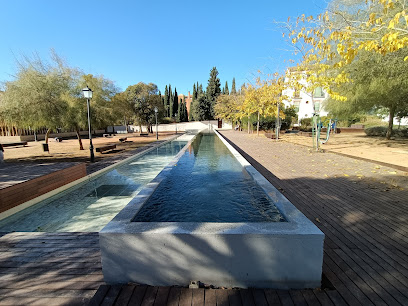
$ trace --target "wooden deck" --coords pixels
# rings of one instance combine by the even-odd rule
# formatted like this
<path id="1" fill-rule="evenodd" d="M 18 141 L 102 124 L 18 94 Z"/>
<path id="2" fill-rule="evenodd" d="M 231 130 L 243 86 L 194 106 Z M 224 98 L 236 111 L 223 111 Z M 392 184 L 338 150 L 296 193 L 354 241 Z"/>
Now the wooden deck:
<path id="1" fill-rule="evenodd" d="M 303 290 L 245 289 L 193 289 L 173 287 L 158 287 L 137 285 L 109 286 L 104 284 L 101 272 L 97 233 L 9 233 L 0 237 L 0 304 L 77 305 L 86 304 L 97 305 L 315 305 L 408 305 L 408 174 L 371 163 L 329 153 L 319 154 L 311 153 L 307 148 L 291 144 L 272 141 L 264 137 L 249 137 L 243 133 L 223 132 L 248 160 L 299 209 L 325 233 L 323 276 L 323 288 Z"/>
<path id="2" fill-rule="evenodd" d="M 98 233 L 2 233 L 0 237 L 0 305 L 86 305 L 95 293 L 100 285 L 104 284 L 100 261 L 99 240 Z"/>
<path id="3" fill-rule="evenodd" d="M 324 305 L 333 305 L 333 299 L 339 305 L 346 305 L 336 291 L 312 290 L 284 290 L 262 289 L 206 289 L 202 288 L 194 289 L 174 287 L 159 287 L 136 285 L 112 286 L 102 285 L 97 292 L 89 304 L 90 306 L 105 305 L 169 305 L 173 306 L 216 305 L 229 305 L 233 306 L 248 305 L 261 305 L 265 306 L 270 305 L 307 305 L 311 306 Z"/>

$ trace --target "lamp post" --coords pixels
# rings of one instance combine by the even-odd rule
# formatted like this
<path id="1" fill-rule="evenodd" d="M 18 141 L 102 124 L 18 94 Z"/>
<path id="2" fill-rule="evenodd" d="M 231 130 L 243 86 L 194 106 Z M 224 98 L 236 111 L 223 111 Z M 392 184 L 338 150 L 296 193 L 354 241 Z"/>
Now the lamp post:
<path id="1" fill-rule="evenodd" d="M 158 123 L 157 119 L 158 109 L 157 107 L 154 108 L 156 123 L 156 140 L 158 140 Z"/>
<path id="2" fill-rule="evenodd" d="M 175 113 L 175 123 L 176 135 L 177 133 L 177 119 L 178 113 Z"/>
<path id="3" fill-rule="evenodd" d="M 88 122 L 89 137 L 90 143 L 90 148 L 89 146 L 90 152 L 90 161 L 93 162 L 95 161 L 92 140 L 91 126 L 90 111 L 90 100 L 92 97 L 92 91 L 88 86 L 82 90 L 84 96 L 87 100 L 87 104 Z"/>

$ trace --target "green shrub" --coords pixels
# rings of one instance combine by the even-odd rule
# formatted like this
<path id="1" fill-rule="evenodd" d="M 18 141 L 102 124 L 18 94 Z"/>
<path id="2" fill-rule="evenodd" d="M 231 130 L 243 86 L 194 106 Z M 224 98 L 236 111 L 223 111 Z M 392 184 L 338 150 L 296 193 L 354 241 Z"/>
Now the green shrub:
<path id="1" fill-rule="evenodd" d="M 377 136 L 384 137 L 386 136 L 387 128 L 388 127 L 380 126 L 375 126 L 373 127 L 365 128 L 364 131 L 365 132 L 367 136 Z"/>
<path id="2" fill-rule="evenodd" d="M 382 126 L 376 126 L 372 127 L 369 127 L 364 130 L 367 136 L 375 136 L 384 137 L 386 136 L 387 128 L 388 127 Z M 404 138 L 408 138 L 408 129 L 406 128 L 404 129 L 393 129 L 393 136 L 398 137 Z"/>
<path id="3" fill-rule="evenodd" d="M 312 118 L 304 118 L 300 120 L 300 129 L 303 131 L 305 131 L 312 126 Z"/>
<path id="4" fill-rule="evenodd" d="M 169 124 L 174 122 L 174 119 L 169 117 L 163 117 L 162 119 L 161 117 L 160 123 L 165 124 Z"/>

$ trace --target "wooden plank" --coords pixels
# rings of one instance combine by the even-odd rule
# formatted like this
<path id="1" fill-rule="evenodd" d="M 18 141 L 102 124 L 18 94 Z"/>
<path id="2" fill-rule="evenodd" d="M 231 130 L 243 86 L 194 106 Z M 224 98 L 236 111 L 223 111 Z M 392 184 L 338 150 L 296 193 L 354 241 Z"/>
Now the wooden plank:
<path id="1" fill-rule="evenodd" d="M 0 303 L 3 305 L 31 305 L 36 306 L 36 305 L 40 306 L 49 305 L 89 305 L 90 299 L 86 298 L 63 297 L 53 298 L 43 298 L 39 299 L 36 297 L 5 297 L 0 299 Z"/>
<path id="2" fill-rule="evenodd" d="M 127 306 L 129 303 L 134 290 L 136 286 L 132 285 L 123 285 L 119 295 L 115 303 L 115 306 Z"/>
<path id="3" fill-rule="evenodd" d="M 266 306 L 268 305 L 264 292 L 264 290 L 258 289 L 251 289 L 252 293 L 255 303 L 255 305 L 260 306 Z"/>
<path id="4" fill-rule="evenodd" d="M 170 306 L 178 306 L 179 304 L 179 299 L 181 291 L 181 288 L 175 287 L 171 287 L 168 298 L 167 305 Z"/>
<path id="5" fill-rule="evenodd" d="M 277 290 L 271 289 L 266 289 L 264 290 L 265 296 L 266 298 L 269 306 L 280 306 L 281 304 L 279 297 L 276 291 Z"/>
<path id="6" fill-rule="evenodd" d="M 129 304 L 130 305 L 138 306 L 142 305 L 143 300 L 146 292 L 147 290 L 147 286 L 136 286 L 136 287 L 133 292 L 130 299 Z"/>
<path id="7" fill-rule="evenodd" d="M 282 305 L 293 306 L 294 304 L 290 294 L 288 290 L 277 290 L 277 293 L 282 304 Z"/>
<path id="8" fill-rule="evenodd" d="M 394 268 L 385 263 L 382 259 L 377 257 L 380 262 L 375 261 L 371 258 L 365 253 L 359 250 L 354 250 L 355 255 L 357 259 L 355 260 L 363 260 L 365 264 L 360 264 L 362 268 L 366 270 L 368 273 L 372 273 L 372 269 L 374 270 L 379 274 L 374 276 L 378 279 L 378 281 L 382 283 L 382 278 L 388 282 L 392 288 L 389 287 L 383 284 L 382 286 L 386 288 L 392 295 L 392 296 L 402 304 L 408 304 L 408 299 L 407 301 L 408 293 L 408 280 L 401 274 L 396 272 Z M 387 270 L 390 269 L 391 271 Z"/>
<path id="9" fill-rule="evenodd" d="M 203 306 L 204 304 L 204 288 L 195 288 L 197 289 L 192 289 L 192 306 Z"/>
<path id="10" fill-rule="evenodd" d="M 344 260 L 346 260 L 346 258 L 341 257 L 336 254 L 334 250 L 327 250 L 326 252 L 334 262 L 338 265 L 341 270 L 340 274 L 344 274 L 348 276 L 348 278 L 354 282 L 364 295 L 359 295 L 362 302 L 365 301 L 369 302 L 370 301 L 376 305 L 386 305 L 384 301 L 380 297 L 375 290 L 371 287 L 372 286 L 375 286 L 378 290 L 384 290 L 379 286 L 374 285 L 377 285 L 369 279 L 362 279 L 363 275 L 357 275 L 347 264 Z M 368 282 L 367 281 L 372 285 L 370 286 Z M 390 302 L 392 303 L 392 299 Z"/>
<path id="11" fill-rule="evenodd" d="M 334 305 L 333 303 L 327 294 L 327 291 L 318 289 L 314 289 L 313 292 L 316 297 L 319 301 L 321 305 L 325 305 L 330 306 Z"/>
<path id="12" fill-rule="evenodd" d="M 207 306 L 216 305 L 216 289 L 205 289 L 205 305 Z"/>
<path id="13" fill-rule="evenodd" d="M 347 251 L 347 255 L 343 250 L 332 250 L 346 262 L 358 276 L 362 278 L 382 299 L 385 302 L 389 305 L 399 305 L 399 302 L 393 297 L 398 294 L 401 299 L 402 297 L 397 290 L 394 289 L 383 277 L 378 275 L 372 268 L 360 261 L 358 257 L 350 250 Z M 408 305 L 408 301 L 406 298 L 402 300 Z M 391 295 L 387 292 L 388 291 L 393 294 Z M 359 264 L 355 263 L 358 262 Z"/>
<path id="14" fill-rule="evenodd" d="M 179 305 L 182 306 L 191 306 L 192 300 L 192 290 L 188 288 L 181 288 L 181 290 L 179 300 Z"/>
<path id="15" fill-rule="evenodd" d="M 101 306 L 113 306 L 119 295 L 121 290 L 122 285 L 112 285 L 102 301 Z"/>
<path id="16" fill-rule="evenodd" d="M 301 292 L 305 301 L 306 301 L 307 305 L 312 306 L 319 306 L 321 305 L 319 301 L 315 295 L 312 290 L 301 290 Z"/>
<path id="17" fill-rule="evenodd" d="M 154 305 L 154 304 L 158 290 L 158 287 L 150 286 L 148 286 L 145 293 L 141 306 L 150 306 Z"/>
<path id="18" fill-rule="evenodd" d="M 227 290 L 228 294 L 229 305 L 232 306 L 241 306 L 242 304 L 241 298 L 239 290 L 235 289 L 229 289 Z"/>
<path id="19" fill-rule="evenodd" d="M 94 281 L 96 282 L 88 281 L 55 281 L 57 280 L 49 281 L 43 281 L 31 278 L 25 279 L 26 280 L 12 282 L 8 281 L 0 281 L 0 289 L 22 289 L 29 288 L 33 290 L 38 290 L 44 288 L 51 290 L 65 289 L 76 290 L 96 290 L 105 283 L 102 281 Z"/>
<path id="20" fill-rule="evenodd" d="M 255 304 L 255 303 L 251 290 L 247 289 L 240 289 L 240 294 L 243 306 L 254 306 Z"/>
<path id="21" fill-rule="evenodd" d="M 301 291 L 299 290 L 289 290 L 289 293 L 291 297 L 294 304 L 298 306 L 307 306 L 307 303 Z"/>
<path id="22" fill-rule="evenodd" d="M 327 294 L 336 306 L 344 306 L 348 305 L 337 291 L 333 290 L 330 290 L 326 292 Z"/>
<path id="23" fill-rule="evenodd" d="M 30 288 L 26 288 L 24 289 L 0 289 L 0 296 L 28 297 L 35 297 L 39 298 L 52 297 L 79 297 L 84 298 L 91 299 L 96 292 L 96 290 L 67 290 L 63 289 L 57 290 L 50 290 L 46 288 L 43 288 L 39 290 L 33 290 Z"/>
<path id="24" fill-rule="evenodd" d="M 229 304 L 228 295 L 228 291 L 224 289 L 216 289 L 216 296 L 217 306 L 228 306 Z"/>
<path id="25" fill-rule="evenodd" d="M 340 270 L 329 258 L 325 257 L 324 262 L 323 269 L 325 274 L 338 291 L 346 301 L 349 305 L 364 305 L 359 301 L 358 297 L 363 295 L 366 300 L 366 297 L 362 293 L 356 286 L 348 277 L 344 276 Z M 365 302 L 368 303 L 372 303 L 367 299 Z M 334 267 L 334 271 L 330 270 Z"/>
<path id="26" fill-rule="evenodd" d="M 109 285 L 101 285 L 90 301 L 89 304 L 89 306 L 99 306 L 102 302 L 108 291 L 109 291 L 110 287 Z"/>
<path id="27" fill-rule="evenodd" d="M 170 287 L 159 287 L 157 293 L 154 303 L 155 306 L 163 306 L 167 305 L 168 296 L 169 296 Z"/>

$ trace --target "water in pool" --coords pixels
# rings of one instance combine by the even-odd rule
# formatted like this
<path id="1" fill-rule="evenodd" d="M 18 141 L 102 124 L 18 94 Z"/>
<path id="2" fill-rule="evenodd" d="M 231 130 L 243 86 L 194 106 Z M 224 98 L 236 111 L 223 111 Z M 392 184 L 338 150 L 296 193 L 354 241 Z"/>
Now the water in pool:
<path id="1" fill-rule="evenodd" d="M 132 221 L 139 222 L 276 222 L 285 221 L 271 200 L 249 175 L 218 137 L 213 133 L 200 133 L 179 161 L 136 215 Z"/>
<path id="2" fill-rule="evenodd" d="M 136 159 L 132 160 L 97 178 L 72 190 L 66 191 L 54 197 L 23 210 L 5 219 L 0 222 L 0 232 L 19 231 L 71 232 L 100 231 L 132 198 L 164 168 L 185 145 L 188 141 L 172 141 L 161 146 Z"/>

